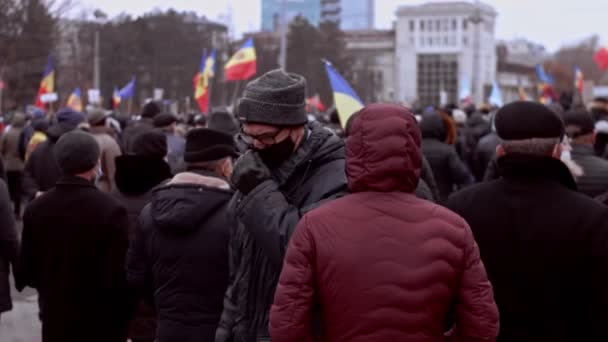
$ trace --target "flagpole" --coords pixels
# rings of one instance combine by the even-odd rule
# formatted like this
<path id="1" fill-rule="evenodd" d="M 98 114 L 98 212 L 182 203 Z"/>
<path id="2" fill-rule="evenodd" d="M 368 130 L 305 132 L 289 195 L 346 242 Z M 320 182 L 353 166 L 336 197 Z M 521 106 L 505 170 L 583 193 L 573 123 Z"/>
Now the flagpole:
<path id="1" fill-rule="evenodd" d="M 129 98 L 128 105 L 128 110 L 127 108 L 128 113 L 127 111 L 129 117 L 132 116 L 132 98 L 133 97 Z"/>
<path id="2" fill-rule="evenodd" d="M 208 80 L 208 88 L 207 93 L 208 91 L 208 97 L 207 112 L 209 112 L 205 114 L 209 114 L 211 111 L 211 100 L 212 90 L 213 86 L 212 85 L 214 77 L 209 77 Z"/>
<path id="3" fill-rule="evenodd" d="M 232 102 L 231 102 L 233 106 L 233 113 L 235 112 L 236 104 L 237 99 L 241 82 L 241 80 L 238 80 L 235 85 L 234 91 L 233 93 Z"/>

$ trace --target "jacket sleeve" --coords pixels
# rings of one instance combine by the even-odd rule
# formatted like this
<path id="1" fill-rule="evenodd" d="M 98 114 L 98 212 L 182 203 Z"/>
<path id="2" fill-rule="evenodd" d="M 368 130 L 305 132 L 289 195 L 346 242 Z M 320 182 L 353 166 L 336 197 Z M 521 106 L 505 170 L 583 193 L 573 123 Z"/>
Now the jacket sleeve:
<path id="1" fill-rule="evenodd" d="M 236 231 L 233 229 L 230 240 L 229 249 L 229 284 L 226 291 L 223 304 L 224 306 L 220 321 L 216 333 L 215 342 L 225 342 L 232 341 L 233 329 L 237 313 L 237 300 L 234 295 L 239 292 L 236 287 L 238 284 L 235 279 L 236 272 L 239 267 L 239 263 L 241 260 L 240 245 L 238 241 L 235 237 Z M 237 227 L 234 224 L 233 227 Z"/>
<path id="2" fill-rule="evenodd" d="M 306 207 L 298 208 L 289 201 L 279 189 L 277 183 L 270 179 L 258 185 L 255 189 L 242 199 L 241 203 L 237 204 L 237 213 L 238 217 L 265 252 L 273 264 L 278 267 L 282 266 L 284 254 L 290 238 L 302 215 L 316 207 L 323 201 L 341 196 L 346 189 L 346 180 L 344 176 L 340 178 L 335 176 L 336 170 L 332 165 L 327 165 L 322 171 L 309 178 L 310 188 Z M 343 175 L 343 165 L 340 171 Z"/>
<path id="3" fill-rule="evenodd" d="M 126 287 L 125 263 L 128 246 L 128 216 L 126 210 L 122 207 L 117 207 L 111 214 L 106 221 L 111 228 L 109 231 L 107 251 L 104 262 L 104 279 L 106 288 L 113 290 L 124 290 Z"/>
<path id="4" fill-rule="evenodd" d="M 498 335 L 499 325 L 498 309 L 494 300 L 492 286 L 488 279 L 484 266 L 480 258 L 479 250 L 469 226 L 465 224 L 465 238 L 463 268 L 461 282 L 456 303 L 456 324 L 455 337 L 454 341 L 481 342 L 495 341 Z"/>
<path id="5" fill-rule="evenodd" d="M 448 158 L 448 165 L 451 175 L 452 181 L 456 184 L 461 186 L 465 186 L 473 184 L 474 182 L 473 176 L 471 174 L 467 169 L 454 150 L 451 150 Z"/>
<path id="6" fill-rule="evenodd" d="M 587 253 L 585 262 L 590 277 L 586 282 L 589 288 L 589 293 L 586 297 L 590 301 L 584 306 L 590 309 L 586 315 L 589 325 L 589 336 L 593 336 L 594 340 L 603 341 L 608 340 L 608 331 L 605 324 L 608 320 L 608 293 L 606 290 L 608 286 L 608 209 L 604 209 L 603 214 L 598 216 L 596 220 L 591 222 L 589 229 L 584 241 L 586 245 L 584 249 Z"/>
<path id="7" fill-rule="evenodd" d="M 8 191 L 6 185 L 3 180 L 0 179 L 0 255 L 12 265 L 14 275 L 15 274 L 19 252 L 19 244 L 13 214 L 11 209 Z"/>
<path id="8" fill-rule="evenodd" d="M 313 242 L 308 229 L 308 220 L 306 215 L 297 228 L 288 248 L 283 268 L 280 277 L 270 315 L 270 334 L 273 342 L 290 342 L 294 341 L 305 342 L 312 342 L 314 339 L 311 328 L 312 306 L 314 294 L 314 259 Z"/>
<path id="9" fill-rule="evenodd" d="M 423 156 L 422 158 L 421 177 L 426 183 L 431 192 L 433 197 L 435 201 L 440 199 L 439 193 L 437 184 L 434 175 L 433 171 L 427 159 Z"/>
<path id="10" fill-rule="evenodd" d="M 106 151 L 104 151 L 104 160 L 105 170 L 103 170 L 107 175 L 108 182 L 111 190 L 115 188 L 115 174 L 116 170 L 115 161 L 116 157 L 120 156 L 121 154 L 120 148 L 116 142 L 111 138 L 111 143 L 109 143 Z"/>
<path id="11" fill-rule="evenodd" d="M 146 243 L 146 237 L 143 229 L 146 217 L 150 214 L 148 205 L 142 210 L 139 218 L 137 221 L 137 225 L 134 230 L 134 236 L 128 247 L 126 261 L 126 272 L 127 281 L 130 286 L 140 289 L 145 287 L 147 268 L 148 260 L 147 262 Z"/>
<path id="12" fill-rule="evenodd" d="M 23 181 L 22 186 L 24 194 L 28 199 L 33 199 L 38 191 L 39 189 L 39 185 L 36 180 L 35 171 L 35 163 L 39 157 L 41 144 L 38 144 L 37 148 L 34 150 L 28 159 L 25 164 L 23 176 Z"/>
<path id="13" fill-rule="evenodd" d="M 36 237 L 37 223 L 31 211 L 31 204 L 25 211 L 23 219 L 23 225 L 20 254 L 19 259 L 19 272 L 16 278 L 16 286 L 17 290 L 22 291 L 27 285 L 35 289 L 39 284 L 38 280 L 39 278 L 40 272 L 36 258 L 36 252 L 40 250 Z"/>

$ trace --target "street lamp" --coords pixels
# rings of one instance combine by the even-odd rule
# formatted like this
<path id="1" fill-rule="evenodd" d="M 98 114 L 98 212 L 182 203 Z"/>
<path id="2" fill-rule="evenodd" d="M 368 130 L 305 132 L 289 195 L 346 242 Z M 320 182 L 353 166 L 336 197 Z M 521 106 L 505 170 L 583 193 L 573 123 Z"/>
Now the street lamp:
<path id="1" fill-rule="evenodd" d="M 480 93 L 480 88 L 482 88 L 480 85 L 480 77 L 479 73 L 480 62 L 479 57 L 480 51 L 480 25 L 484 20 L 482 16 L 479 1 L 476 0 L 474 6 L 475 6 L 474 11 L 466 20 L 472 24 L 473 24 L 475 32 L 473 50 L 474 48 L 473 61 L 473 97 L 475 102 L 478 103 L 482 100 L 483 94 Z"/>
<path id="2" fill-rule="evenodd" d="M 94 88 L 100 90 L 100 33 L 99 26 L 105 23 L 107 19 L 107 15 L 101 10 L 98 9 L 94 11 L 93 15 L 97 24 L 98 24 L 95 31 L 94 40 L 94 69 L 93 78 Z"/>

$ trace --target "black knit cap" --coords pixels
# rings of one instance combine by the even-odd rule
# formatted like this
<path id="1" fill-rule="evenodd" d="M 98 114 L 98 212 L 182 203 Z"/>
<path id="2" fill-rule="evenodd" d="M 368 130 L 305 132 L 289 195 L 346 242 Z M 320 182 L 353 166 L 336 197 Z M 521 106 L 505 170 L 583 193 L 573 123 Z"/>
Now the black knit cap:
<path id="1" fill-rule="evenodd" d="M 132 150 L 133 154 L 140 156 L 148 157 L 153 158 L 162 159 L 168 154 L 167 139 L 165 135 L 162 132 L 154 130 L 146 131 L 136 136 L 133 143 Z"/>
<path id="2" fill-rule="evenodd" d="M 100 148 L 94 137 L 88 133 L 79 130 L 75 130 L 67 133 L 62 136 L 54 146 L 54 153 L 58 166 L 65 175 L 74 175 L 89 171 L 95 167 L 100 157 Z"/>
<path id="3" fill-rule="evenodd" d="M 164 113 L 166 114 L 160 114 L 154 117 L 153 122 L 154 127 L 159 128 L 165 127 L 170 125 L 178 121 L 176 117 L 174 115 Z"/>
<path id="4" fill-rule="evenodd" d="M 566 131 L 570 137 L 575 138 L 582 135 L 587 135 L 593 133 L 595 129 L 595 123 L 590 113 L 583 110 L 573 111 L 567 112 L 564 116 L 564 122 L 566 127 Z"/>
<path id="5" fill-rule="evenodd" d="M 206 128 L 198 128 L 190 131 L 187 135 L 185 148 L 184 161 L 188 163 L 211 161 L 218 160 L 230 156 L 236 156 L 236 148 L 234 140 L 232 136 L 224 132 Z"/>
<path id="6" fill-rule="evenodd" d="M 145 105 L 144 106 L 142 110 L 141 117 L 146 118 L 153 118 L 161 112 L 161 110 L 159 106 L 154 102 L 150 102 Z"/>
<path id="7" fill-rule="evenodd" d="M 496 131 L 499 137 L 504 140 L 522 140 L 536 138 L 561 138 L 564 133 L 564 124 L 561 118 L 553 111 L 547 107 L 538 103 L 527 101 L 517 101 L 508 104 L 499 109 L 496 114 L 495 123 Z"/>
<path id="8" fill-rule="evenodd" d="M 271 71 L 248 83 L 244 88 L 243 97 L 239 100 L 237 113 L 240 121 L 248 123 L 258 123 L 279 126 L 294 126 L 306 124 L 308 120 L 306 109 L 306 82 L 303 76 L 292 73 L 287 73 L 279 68 Z"/>

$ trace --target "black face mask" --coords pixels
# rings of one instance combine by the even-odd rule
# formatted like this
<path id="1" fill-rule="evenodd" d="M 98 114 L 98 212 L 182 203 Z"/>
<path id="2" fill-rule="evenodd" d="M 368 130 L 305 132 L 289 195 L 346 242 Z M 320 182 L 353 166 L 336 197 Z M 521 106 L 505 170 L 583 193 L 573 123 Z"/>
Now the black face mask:
<path id="1" fill-rule="evenodd" d="M 261 158 L 268 168 L 273 169 L 279 166 L 286 160 L 290 157 L 293 152 L 295 148 L 295 144 L 289 135 L 287 138 L 280 142 L 257 151 Z"/>

